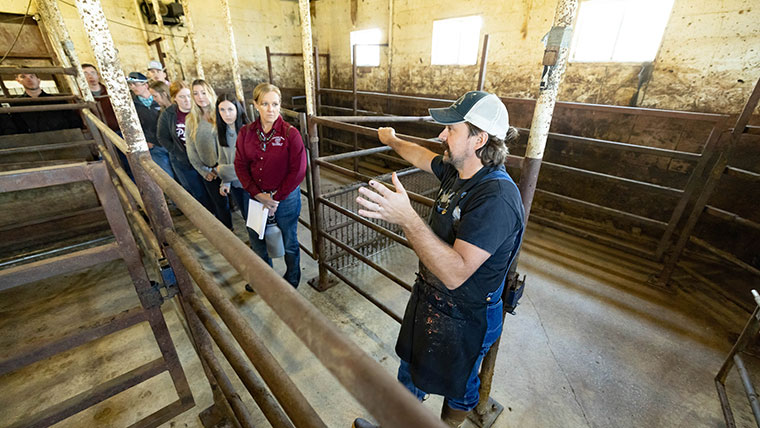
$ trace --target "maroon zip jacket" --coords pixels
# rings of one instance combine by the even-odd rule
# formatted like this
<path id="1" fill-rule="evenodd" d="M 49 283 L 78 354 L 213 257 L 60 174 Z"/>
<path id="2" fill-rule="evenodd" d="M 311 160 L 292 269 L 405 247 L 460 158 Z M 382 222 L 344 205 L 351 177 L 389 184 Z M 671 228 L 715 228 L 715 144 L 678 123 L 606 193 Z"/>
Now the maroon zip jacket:
<path id="1" fill-rule="evenodd" d="M 264 144 L 260 139 L 257 130 L 262 130 L 260 119 L 240 129 L 237 139 L 234 163 L 236 174 L 244 189 L 253 197 L 259 193 L 268 193 L 276 191 L 273 199 L 280 201 L 284 199 L 294 190 L 298 187 L 305 176 L 307 161 L 305 148 L 300 134 L 297 129 L 286 122 L 279 116 L 274 123 L 270 132 L 274 132 L 265 144 L 265 150 L 261 150 Z"/>

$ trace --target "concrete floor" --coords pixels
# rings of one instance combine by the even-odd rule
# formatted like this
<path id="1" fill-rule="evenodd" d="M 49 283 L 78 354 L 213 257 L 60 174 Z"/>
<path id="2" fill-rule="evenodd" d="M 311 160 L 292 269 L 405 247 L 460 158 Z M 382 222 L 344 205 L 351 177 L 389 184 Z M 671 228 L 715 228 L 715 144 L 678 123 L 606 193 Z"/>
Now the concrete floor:
<path id="1" fill-rule="evenodd" d="M 527 275 L 527 289 L 515 316 L 507 317 L 491 396 L 506 407 L 494 427 L 724 427 L 713 379 L 749 314 L 727 301 L 713 301 L 714 294 L 686 276 L 680 276 L 673 292 L 652 289 L 643 284 L 656 267 L 649 262 L 549 229 L 532 225 L 527 234 L 518 271 Z M 123 264 L 115 261 L 81 273 L 46 280 L 0 293 L 0 360 L 22 347 L 75 330 L 94 318 L 138 304 Z M 158 350 L 145 323 L 79 348 L 0 377 L 0 427 L 8 425 L 159 356 Z M 368 416 L 258 296 L 243 291 L 244 281 L 207 243 L 198 231 L 181 218 L 176 222 L 181 233 L 195 244 L 198 255 L 304 393 L 329 427 L 348 427 L 355 416 Z M 321 294 L 304 283 L 316 274 L 316 263 L 303 253 L 302 262 L 304 281 L 298 291 L 395 377 L 398 360 L 393 350 L 399 325 L 343 283 Z M 163 374 L 60 423 L 59 427 L 124 426 L 176 399 L 168 374 Z M 197 414 L 212 403 L 207 382 L 172 303 L 165 303 L 164 312 L 196 400 L 197 406 L 164 426 L 173 427 L 200 427 Z M 362 264 L 347 269 L 345 273 L 401 314 L 409 293 Z M 416 258 L 405 248 L 398 246 L 375 256 L 375 260 L 410 282 L 416 268 Z M 730 394 L 739 426 L 755 426 L 736 373 L 728 377 Z M 232 377 L 254 417 L 264 426 L 269 426 L 241 384 Z M 440 407 L 440 397 L 433 397 L 424 404 L 436 413 Z M 752 374 L 760 373 L 755 360 L 747 358 Z M 238 236 L 243 237 L 242 221 L 236 215 Z M 283 263 L 277 260 L 274 269 L 284 273 Z M 304 243 L 308 241 L 308 231 L 301 230 Z"/>

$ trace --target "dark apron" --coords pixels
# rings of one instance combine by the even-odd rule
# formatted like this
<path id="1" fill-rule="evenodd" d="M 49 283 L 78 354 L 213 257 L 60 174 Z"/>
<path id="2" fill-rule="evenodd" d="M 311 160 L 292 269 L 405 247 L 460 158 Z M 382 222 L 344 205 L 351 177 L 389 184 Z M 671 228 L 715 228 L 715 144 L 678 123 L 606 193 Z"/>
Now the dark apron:
<path id="1" fill-rule="evenodd" d="M 424 392 L 455 398 L 464 396 L 467 380 L 479 355 L 487 329 L 487 307 L 499 304 L 504 284 L 503 279 L 498 289 L 483 296 L 477 296 L 475 291 L 463 286 L 451 291 L 420 262 L 420 269 L 407 306 L 395 350 L 400 358 L 409 363 L 413 383 Z M 458 191 L 449 205 L 450 209 L 440 211 L 433 207 L 430 223 L 433 230 L 453 230 L 456 236 L 457 225 L 452 215 L 464 195 L 478 183 L 492 179 L 512 179 L 502 170 L 483 168 Z M 521 233 L 516 243 L 520 243 Z"/>

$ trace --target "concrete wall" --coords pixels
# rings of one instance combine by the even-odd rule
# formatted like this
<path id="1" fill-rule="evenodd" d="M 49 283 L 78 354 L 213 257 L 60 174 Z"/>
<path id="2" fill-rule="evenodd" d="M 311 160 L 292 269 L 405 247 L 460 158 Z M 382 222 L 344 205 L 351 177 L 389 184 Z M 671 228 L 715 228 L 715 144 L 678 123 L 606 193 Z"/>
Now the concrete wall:
<path id="1" fill-rule="evenodd" d="M 487 33 L 491 38 L 486 89 L 504 96 L 535 98 L 537 91 L 543 47 L 540 40 L 551 26 L 556 0 L 518 0 L 507 2 L 487 0 L 448 3 L 444 9 L 434 0 L 321 0 L 312 4 L 314 36 L 321 52 L 331 53 L 333 83 L 335 87 L 349 88 L 351 84 L 349 33 L 354 30 L 381 28 L 384 42 L 388 42 L 389 10 L 393 9 L 393 33 L 389 48 L 381 48 L 380 67 L 359 68 L 359 89 L 388 91 L 389 65 L 392 61 L 390 88 L 393 92 L 431 94 L 452 97 L 477 85 L 478 66 L 430 66 L 433 20 L 478 14 L 484 17 L 480 40 Z M 756 0 L 726 0 L 711 2 L 676 0 L 651 79 L 642 89 L 637 105 L 656 108 L 737 113 L 760 75 L 760 10 Z M 267 44 L 275 52 L 301 52 L 297 2 L 274 0 L 230 0 L 230 9 L 244 83 L 247 88 L 267 78 L 265 52 Z M 570 63 L 560 93 L 561 100 L 608 104 L 628 105 L 637 87 L 641 64 L 599 63 Z M 220 2 L 193 0 L 190 7 L 208 78 L 217 88 L 231 88 L 228 45 Z M 156 26 L 142 24 L 136 0 L 102 0 L 125 69 L 143 71 L 148 61 L 156 56 L 155 50 L 145 45 L 146 35 L 142 28 L 147 28 L 150 40 L 155 37 Z M 293 57 L 274 57 L 273 64 L 275 83 L 285 87 L 302 87 L 301 60 Z M 58 3 L 83 61 L 95 61 L 75 9 L 62 1 Z M 194 73 L 192 52 L 183 27 L 169 27 L 180 60 L 189 80 Z M 0 12 L 23 13 L 27 2 L 23 0 L 6 0 L 0 7 Z M 171 45 L 164 41 L 164 50 L 171 50 Z"/>
<path id="2" fill-rule="evenodd" d="M 483 16 L 482 36 L 490 34 L 490 43 L 486 89 L 504 96 L 535 98 L 539 81 L 543 48 L 540 39 L 551 28 L 556 0 L 519 0 L 507 2 L 481 1 L 447 3 L 444 9 L 434 0 L 358 0 L 356 18 L 352 25 L 348 0 L 322 0 L 316 3 L 315 34 L 321 50 L 332 54 L 334 83 L 339 87 L 350 88 L 349 32 L 355 30 L 380 27 L 387 39 L 389 1 L 393 3 L 393 32 L 390 51 L 392 55 L 392 92 L 445 95 L 450 97 L 476 87 L 479 66 L 430 66 L 433 20 L 477 14 Z M 655 65 L 651 81 L 642 88 L 638 105 L 655 108 L 734 113 L 739 111 L 760 74 L 760 9 L 756 0 L 727 0 L 712 2 L 676 0 Z M 619 63 L 570 63 L 560 93 L 560 100 L 607 104 L 628 105 L 637 87 L 641 64 Z M 388 75 L 388 48 L 381 54 L 381 66 L 359 69 L 359 88 L 365 90 L 386 90 Z"/>
<path id="3" fill-rule="evenodd" d="M 267 79 L 265 47 L 269 45 L 273 52 L 301 52 L 301 44 L 297 2 L 273 0 L 230 0 L 230 7 L 241 72 L 246 89 L 250 89 L 255 84 Z M 158 26 L 146 24 L 138 8 L 138 0 L 101 0 L 125 72 L 138 70 L 144 73 L 147 62 L 158 57 L 155 48 L 147 46 L 146 40 L 151 40 L 157 37 Z M 218 89 L 232 89 L 229 46 L 224 17 L 220 1 L 195 1 L 189 5 L 207 79 Z M 73 0 L 58 3 L 72 39 L 82 62 L 96 62 L 76 8 L 65 3 L 74 4 Z M 172 45 L 168 41 L 169 34 L 174 35 L 174 46 L 177 58 L 182 64 L 187 81 L 195 78 L 195 64 L 189 41 L 185 37 L 188 31 L 182 26 L 166 27 L 167 34 L 162 45 L 163 51 L 172 51 Z M 297 58 L 275 58 L 274 63 L 276 84 L 288 87 L 303 86 L 303 74 L 301 63 Z M 27 4 L 27 0 L 5 0 L 0 7 L 0 12 L 24 14 Z M 34 1 L 29 13 L 36 13 Z"/>

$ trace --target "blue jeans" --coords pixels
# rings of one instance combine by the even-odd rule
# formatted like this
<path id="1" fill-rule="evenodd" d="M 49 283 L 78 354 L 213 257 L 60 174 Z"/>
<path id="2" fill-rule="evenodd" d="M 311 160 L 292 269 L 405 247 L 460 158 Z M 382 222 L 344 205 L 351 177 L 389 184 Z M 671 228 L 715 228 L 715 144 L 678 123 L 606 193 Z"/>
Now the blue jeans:
<path id="1" fill-rule="evenodd" d="M 171 163 L 176 174 L 176 177 L 184 189 L 189 193 L 210 212 L 214 213 L 214 208 L 208 193 L 204 184 L 204 180 L 192 166 L 184 167 L 182 162 L 172 158 Z"/>
<path id="2" fill-rule="evenodd" d="M 496 340 L 500 337 L 502 330 L 502 303 L 500 299 L 498 302 L 488 306 L 487 311 L 487 328 L 479 354 L 466 382 L 466 388 L 464 397 L 445 397 L 447 405 L 453 409 L 467 411 L 471 410 L 477 406 L 479 399 L 479 388 L 480 384 L 479 373 L 481 364 L 485 355 Z M 407 389 L 422 402 L 428 395 L 426 392 L 416 387 L 413 382 L 410 370 L 410 366 L 408 362 L 401 360 L 397 375 L 398 381 L 404 385 Z M 502 293 L 500 288 L 497 293 Z"/>
<path id="3" fill-rule="evenodd" d="M 176 179 L 176 177 L 171 164 L 168 151 L 164 148 L 155 144 L 154 147 L 149 150 L 152 160 L 168 174 L 171 178 Z"/>
<path id="4" fill-rule="evenodd" d="M 294 287 L 297 288 L 300 282 L 301 273 L 300 270 L 300 249 L 297 234 L 298 219 L 300 214 L 301 206 L 301 201 L 300 188 L 296 188 L 295 190 L 279 203 L 275 216 L 275 221 L 282 233 L 284 248 L 284 257 L 286 265 L 286 271 L 283 278 Z M 259 238 L 258 234 L 250 228 L 247 228 L 251 246 L 254 252 L 272 267 L 272 261 L 268 254 L 265 240 Z"/>

